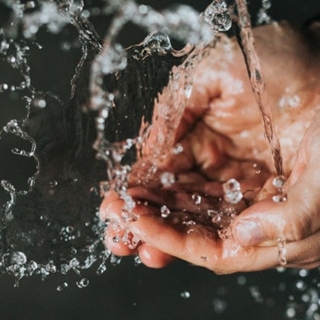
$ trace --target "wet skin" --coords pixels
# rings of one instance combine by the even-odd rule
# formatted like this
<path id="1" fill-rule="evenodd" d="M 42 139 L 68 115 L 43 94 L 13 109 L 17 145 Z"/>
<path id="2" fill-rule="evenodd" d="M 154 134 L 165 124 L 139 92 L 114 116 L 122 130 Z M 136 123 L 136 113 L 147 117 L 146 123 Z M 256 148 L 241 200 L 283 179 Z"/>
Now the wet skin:
<path id="1" fill-rule="evenodd" d="M 169 187 L 154 184 L 149 186 L 137 185 L 133 178 L 128 192 L 137 202 L 133 212 L 140 217 L 135 221 L 125 223 L 121 217 L 124 202 L 115 192 L 107 192 L 101 206 L 101 219 L 116 222 L 107 229 L 105 240 L 107 247 L 117 255 L 138 254 L 145 265 L 156 268 L 163 267 L 175 258 L 179 258 L 222 274 L 271 268 L 279 265 L 277 243 L 279 238 L 287 240 L 287 267 L 312 268 L 320 265 L 320 200 L 318 193 L 320 186 L 320 108 L 320 49 L 313 40 L 294 30 L 285 23 L 275 24 L 258 28 L 254 32 L 256 49 L 261 63 L 278 136 L 281 144 L 286 183 L 287 202 L 274 203 L 271 196 L 277 193 L 271 182 L 274 177 L 273 165 L 269 147 L 266 141 L 260 114 L 251 89 L 241 52 L 235 40 L 223 37 L 211 54 L 197 67 L 192 93 L 177 131 L 175 140 L 183 145 L 183 152 L 177 155 L 171 155 L 158 165 L 160 171 L 170 171 L 176 175 L 176 183 Z M 219 208 L 223 203 L 217 205 L 216 198 L 222 196 L 221 184 L 232 177 L 240 181 L 246 201 L 242 201 L 233 208 L 239 213 L 230 224 L 228 237 L 221 239 L 217 234 L 217 227 L 200 218 L 211 208 Z M 131 249 L 123 243 L 114 241 L 114 237 L 125 233 L 121 225 L 141 240 L 135 249 Z M 171 209 L 171 215 L 165 219 L 161 217 L 160 208 L 165 204 Z M 197 221 L 197 225 L 192 227 L 180 224 L 186 217 Z M 203 196 L 201 204 L 196 206 L 191 195 L 195 192 Z M 319 26 L 314 24 L 309 33 L 319 38 Z M 147 144 L 152 145 L 152 133 Z"/>

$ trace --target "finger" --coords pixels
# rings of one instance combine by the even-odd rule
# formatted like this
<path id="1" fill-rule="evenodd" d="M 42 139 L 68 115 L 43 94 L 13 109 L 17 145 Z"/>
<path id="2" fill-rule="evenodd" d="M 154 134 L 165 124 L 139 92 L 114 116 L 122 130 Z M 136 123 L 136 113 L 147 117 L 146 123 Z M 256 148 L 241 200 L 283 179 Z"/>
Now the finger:
<path id="1" fill-rule="evenodd" d="M 154 214 L 154 208 L 142 206 L 143 210 L 139 206 L 134 209 L 134 213 L 140 216 L 137 221 L 129 223 L 130 232 L 137 235 L 143 242 L 138 249 L 138 253 L 142 262 L 149 267 L 158 268 L 165 266 L 175 257 L 188 261 L 193 264 L 203 266 L 220 274 L 232 273 L 242 271 L 255 271 L 279 266 L 278 250 L 277 245 L 268 247 L 242 247 L 232 239 L 221 240 L 216 234 L 207 232 L 207 230 L 193 227 L 194 232 L 188 234 L 186 229 L 181 226 L 168 224 L 167 221 L 159 217 Z M 309 268 L 317 266 L 320 260 L 318 257 L 318 248 L 320 244 L 320 236 L 317 234 L 302 241 L 289 243 L 286 246 L 287 251 L 286 258 L 288 262 L 287 267 L 302 267 Z M 125 255 L 134 253 L 127 248 L 116 242 L 116 244 L 112 244 L 114 253 L 118 255 Z M 114 212 L 121 209 L 123 205 L 122 199 L 108 208 Z"/>
<path id="2" fill-rule="evenodd" d="M 143 243 L 139 248 L 138 252 L 141 262 L 148 267 L 153 268 L 162 268 L 170 263 L 174 260 L 174 257 L 165 253 L 150 245 L 146 243 Z"/>
<path id="3" fill-rule="evenodd" d="M 160 251 L 199 266 L 203 266 L 218 273 L 223 274 L 241 271 L 252 271 L 270 268 L 279 265 L 277 255 L 277 247 L 268 247 L 246 248 L 242 247 L 232 239 L 221 240 L 217 235 L 205 233 L 204 230 L 198 232 L 188 233 L 184 230 L 180 230 L 166 223 L 161 219 L 155 216 L 143 216 L 137 221 L 132 223 L 131 230 L 139 236 L 144 242 Z"/>
<path id="4" fill-rule="evenodd" d="M 139 246 L 139 242 L 135 243 L 134 236 L 133 234 L 124 229 L 116 230 L 111 226 L 109 226 L 105 234 L 105 244 L 108 249 L 113 253 L 118 256 L 125 256 L 132 255 L 137 252 Z"/>
<path id="5" fill-rule="evenodd" d="M 309 237 L 300 241 L 288 243 L 286 246 L 286 254 L 287 266 L 293 268 L 302 268 L 309 269 L 314 268 L 320 266 L 320 254 L 319 250 L 320 242 L 320 233 L 318 232 Z"/>
<path id="6" fill-rule="evenodd" d="M 275 203 L 272 199 L 265 200 L 255 204 L 247 209 L 237 217 L 233 227 L 233 234 L 236 240 L 243 246 L 250 246 L 272 240 L 275 241 L 279 238 L 289 241 L 299 241 L 311 235 L 320 229 L 320 221 L 319 216 L 320 200 L 318 193 L 320 182 L 320 174 L 315 165 L 308 165 L 295 183 L 288 192 L 286 202 Z"/>

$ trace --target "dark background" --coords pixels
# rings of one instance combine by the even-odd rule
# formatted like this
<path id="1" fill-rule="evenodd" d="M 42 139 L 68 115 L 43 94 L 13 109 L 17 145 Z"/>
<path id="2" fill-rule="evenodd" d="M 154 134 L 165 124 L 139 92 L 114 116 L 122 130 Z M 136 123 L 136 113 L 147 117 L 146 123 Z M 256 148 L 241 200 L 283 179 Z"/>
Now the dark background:
<path id="1" fill-rule="evenodd" d="M 65 276 L 53 275 L 44 281 L 37 277 L 22 279 L 18 288 L 14 288 L 14 278 L 6 276 L 0 277 L 0 320 L 77 319 L 138 320 L 158 319 L 171 320 L 244 319 L 250 320 L 269 319 L 279 320 L 287 318 L 286 311 L 289 305 L 293 304 L 300 313 L 295 319 L 303 319 L 308 303 L 302 303 L 301 296 L 307 289 L 303 291 L 297 289 L 297 281 L 301 281 L 298 272 L 282 273 L 274 270 L 241 275 L 218 276 L 207 270 L 181 262 L 177 262 L 162 270 L 152 270 L 141 265 L 135 266 L 132 258 L 126 258 L 117 266 L 108 265 L 107 271 L 103 275 L 97 276 L 94 268 L 80 277 L 71 273 Z M 53 50 L 64 36 L 66 41 L 75 37 L 71 29 L 58 37 L 44 32 L 38 36 L 47 47 L 40 53 L 35 53 L 30 59 L 34 84 L 39 90 L 50 91 L 59 95 L 63 100 L 67 100 L 70 92 L 70 80 L 80 55 L 79 47 L 75 44 L 73 49 L 67 52 Z M 279 0 L 271 7 L 270 14 L 275 20 L 287 19 L 298 26 L 320 12 L 320 2 L 312 0 Z M 124 30 L 119 37 L 125 46 L 143 41 L 143 35 L 132 27 Z M 303 280 L 306 285 L 317 288 L 317 272 L 313 271 Z M 107 21 L 97 18 L 94 22 L 97 30 L 102 36 L 106 29 Z M 199 10 L 203 10 L 209 1 L 192 0 L 183 2 L 194 6 Z M 157 8 L 165 7 L 172 4 L 172 1 L 154 1 L 146 2 Z M 88 287 L 79 289 L 75 283 L 85 276 L 90 282 Z M 2 122 L 7 115 L 1 111 Z M 62 292 L 57 290 L 57 286 L 63 286 Z M 252 13 L 257 10 L 251 6 Z"/>

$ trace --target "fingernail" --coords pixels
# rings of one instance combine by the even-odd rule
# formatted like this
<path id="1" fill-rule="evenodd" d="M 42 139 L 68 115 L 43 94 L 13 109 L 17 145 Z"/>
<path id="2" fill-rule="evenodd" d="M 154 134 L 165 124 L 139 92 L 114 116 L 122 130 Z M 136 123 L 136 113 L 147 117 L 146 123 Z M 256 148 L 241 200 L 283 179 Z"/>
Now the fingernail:
<path id="1" fill-rule="evenodd" d="M 240 245 L 245 246 L 249 246 L 257 244 L 262 242 L 265 241 L 265 237 L 259 222 L 254 220 L 247 220 L 243 219 L 245 220 L 240 220 L 234 228 L 233 234 L 236 239 Z"/>

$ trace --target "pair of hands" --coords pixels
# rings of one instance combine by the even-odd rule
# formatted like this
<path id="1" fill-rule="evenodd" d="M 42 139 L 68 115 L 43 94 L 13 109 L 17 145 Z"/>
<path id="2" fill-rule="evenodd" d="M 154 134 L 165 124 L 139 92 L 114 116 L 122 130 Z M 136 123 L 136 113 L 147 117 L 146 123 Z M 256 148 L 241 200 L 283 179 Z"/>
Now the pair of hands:
<path id="1" fill-rule="evenodd" d="M 196 70 L 192 93 L 176 133 L 175 140 L 183 146 L 183 153 L 169 155 L 158 167 L 158 172 L 173 172 L 176 182 L 169 186 L 156 185 L 144 186 L 133 183 L 127 192 L 136 202 L 132 212 L 140 218 L 133 221 L 123 221 L 124 200 L 112 190 L 106 194 L 100 209 L 101 220 L 109 219 L 112 223 L 107 229 L 105 239 L 107 247 L 116 255 L 138 254 L 145 265 L 156 268 L 163 267 L 176 257 L 222 274 L 244 271 L 255 271 L 279 266 L 278 255 L 278 238 L 286 240 L 287 267 L 312 268 L 320 265 L 320 198 L 318 194 L 320 187 L 320 114 L 317 110 L 320 105 L 319 55 L 308 41 L 306 36 L 294 30 L 288 24 L 280 23 L 254 29 L 256 48 L 263 70 L 278 137 L 281 145 L 286 182 L 287 201 L 276 203 L 271 198 L 278 191 L 272 186 L 273 172 L 270 150 L 265 138 L 261 117 L 252 92 L 242 54 L 235 40 L 223 38 Z M 233 177 L 240 182 L 244 199 L 234 206 L 216 199 L 223 197 L 222 183 Z M 217 216 L 208 216 L 208 211 L 218 213 L 227 207 L 231 215 L 217 223 Z M 219 224 L 227 224 L 227 236 L 218 235 Z M 161 217 L 161 207 L 170 210 L 170 215 L 165 218 Z M 125 235 L 129 245 L 119 240 Z M 139 161 L 134 168 L 139 171 Z M 310 27 L 309 36 L 314 33 Z"/>

